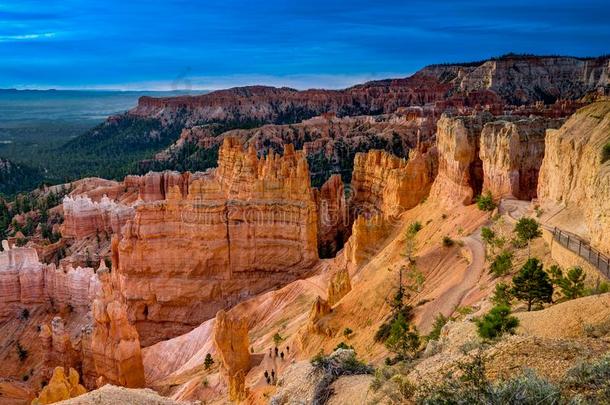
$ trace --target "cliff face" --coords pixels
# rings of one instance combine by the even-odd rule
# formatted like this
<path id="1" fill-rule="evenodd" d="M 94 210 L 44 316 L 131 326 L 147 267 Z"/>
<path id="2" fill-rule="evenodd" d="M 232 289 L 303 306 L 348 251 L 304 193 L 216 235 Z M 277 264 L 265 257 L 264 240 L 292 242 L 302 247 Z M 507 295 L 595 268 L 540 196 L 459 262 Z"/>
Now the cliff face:
<path id="1" fill-rule="evenodd" d="M 352 196 L 350 203 L 357 214 L 362 213 L 381 213 L 387 217 L 396 215 L 419 204 L 428 194 L 437 171 L 437 156 L 434 148 L 428 151 L 424 148 L 420 148 L 411 151 L 408 161 L 379 150 L 375 150 L 356 155 L 352 180 Z"/>
<path id="2" fill-rule="evenodd" d="M 547 128 L 558 128 L 563 120 L 556 120 L 540 118 L 529 118 L 513 122 L 503 121 L 490 122 L 485 125 L 481 133 L 480 148 L 480 158 L 483 163 L 483 192 L 490 192 L 495 199 L 506 197 L 512 197 L 523 200 L 530 200 L 536 197 L 539 171 L 545 151 L 545 134 Z"/>
<path id="3" fill-rule="evenodd" d="M 124 182 L 125 188 L 138 190 L 138 199 L 148 202 L 153 201 L 164 200 L 170 189 L 177 186 L 183 196 L 187 194 L 188 190 L 188 186 L 191 180 L 191 174 L 187 172 L 181 173 L 170 171 L 162 172 L 150 172 L 142 176 L 137 176 L 131 175 L 125 177 Z"/>
<path id="4" fill-rule="evenodd" d="M 64 221 L 62 228 L 62 236 L 70 238 L 81 239 L 92 236 L 105 232 L 110 234 L 115 233 L 119 234 L 122 227 L 135 213 L 132 207 L 121 204 L 114 201 L 105 196 L 98 202 L 94 202 L 87 196 L 80 196 L 72 197 L 66 196 L 63 201 Z"/>
<path id="5" fill-rule="evenodd" d="M 60 310 L 70 308 L 78 310 L 87 308 L 98 288 L 97 278 L 92 268 L 73 268 L 69 266 L 57 268 L 54 264 L 48 265 L 40 263 L 35 248 L 14 248 L 0 252 L 0 319 L 13 315 L 25 305 L 34 304 L 50 304 Z M 3 243 L 6 249 L 9 243 Z"/>
<path id="6" fill-rule="evenodd" d="M 487 113 L 470 116 L 444 116 L 438 121 L 437 140 L 439 167 L 437 176 L 430 193 L 431 197 L 448 206 L 459 204 L 467 205 L 473 202 L 473 198 L 485 191 L 491 192 L 494 198 L 509 196 L 525 199 L 531 199 L 536 196 L 536 191 L 540 162 L 544 153 L 544 136 L 546 128 L 556 128 L 562 123 L 560 119 L 534 117 L 527 118 L 512 116 L 495 117 Z"/>
<path id="7" fill-rule="evenodd" d="M 318 250 L 321 258 L 332 257 L 338 250 L 342 249 L 349 236 L 350 230 L 350 224 L 348 206 L 345 195 L 344 186 L 340 176 L 335 174 L 315 193 L 318 216 Z"/>
<path id="8" fill-rule="evenodd" d="M 83 350 L 85 354 L 83 362 L 94 370 L 85 370 L 86 374 L 98 376 L 97 381 L 98 386 L 108 383 L 129 387 L 143 387 L 145 383 L 139 336 L 135 328 L 127 319 L 127 307 L 122 303 L 111 285 L 110 276 L 107 269 L 98 270 L 101 282 L 101 287 L 92 306 L 93 325 L 91 330 L 87 331 L 84 339 Z"/>
<path id="9" fill-rule="evenodd" d="M 252 147 L 246 152 L 237 140 L 228 137 L 220 151 L 218 168 L 206 177 L 192 182 L 185 197 L 177 187 L 169 189 L 166 200 L 139 204 L 134 219 L 125 225 L 123 238 L 113 248 L 113 269 L 117 269 L 120 290 L 129 307 L 129 318 L 136 322 L 144 346 L 183 333 L 215 315 L 218 310 L 231 306 L 248 297 L 295 279 L 306 273 L 317 260 L 317 218 L 315 201 L 309 183 L 307 164 L 302 153 L 297 153 L 288 145 L 283 156 L 270 153 L 266 158 L 258 159 Z"/>
<path id="10" fill-rule="evenodd" d="M 580 110 L 567 120 L 559 130 L 549 130 L 546 139 L 546 151 L 540 172 L 538 195 L 541 202 L 561 205 L 576 209 L 582 213 L 593 245 L 606 253 L 610 253 L 610 185 L 610 161 L 602 162 L 602 150 L 610 141 L 610 102 L 606 101 L 593 104 Z"/>
<path id="11" fill-rule="evenodd" d="M 559 98 L 578 99 L 588 92 L 607 89 L 609 82 L 610 63 L 608 58 L 584 59 L 566 57 L 508 56 L 475 64 L 438 65 L 426 67 L 410 77 L 403 79 L 374 81 L 342 90 L 314 90 L 298 91 L 293 89 L 256 86 L 237 88 L 212 92 L 204 95 L 163 98 L 142 97 L 137 106 L 129 114 L 169 120 L 176 119 L 179 110 L 187 113 L 183 118 L 187 127 L 196 122 L 232 121 L 237 122 L 291 122 L 332 111 L 338 115 L 375 114 L 393 112 L 399 107 L 425 104 L 448 99 L 457 94 L 464 96 L 460 101 L 474 104 L 478 103 L 489 104 L 495 94 L 506 104 L 525 104 L 540 101 L 552 102 Z"/>
<path id="12" fill-rule="evenodd" d="M 483 183 L 483 173 L 482 162 L 479 157 L 480 134 L 485 123 L 492 120 L 493 116 L 489 114 L 481 114 L 473 116 L 452 117 L 444 116 L 439 120 L 437 130 L 437 142 L 439 166 L 438 173 L 430 192 L 432 198 L 447 205 L 458 204 L 470 204 L 475 196 L 481 192 Z"/>
<path id="13" fill-rule="evenodd" d="M 425 68 L 417 74 L 429 74 L 451 84 L 454 90 L 466 93 L 483 90 L 490 90 L 499 95 L 506 103 L 515 105 L 526 104 L 536 101 L 552 102 L 558 99 L 578 99 L 587 93 L 600 89 L 608 91 L 610 72 L 610 61 L 608 57 L 592 59 L 583 59 L 567 57 L 547 57 L 508 55 L 501 58 L 467 66 L 465 65 L 435 66 Z"/>

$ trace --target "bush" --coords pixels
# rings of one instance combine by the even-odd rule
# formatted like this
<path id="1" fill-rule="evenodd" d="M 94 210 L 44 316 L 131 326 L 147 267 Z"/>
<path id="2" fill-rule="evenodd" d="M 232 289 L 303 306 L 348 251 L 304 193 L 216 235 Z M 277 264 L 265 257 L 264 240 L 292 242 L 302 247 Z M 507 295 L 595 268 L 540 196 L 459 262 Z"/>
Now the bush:
<path id="1" fill-rule="evenodd" d="M 335 351 L 339 349 L 352 350 L 354 350 L 353 346 L 349 345 L 342 341 L 332 350 Z"/>
<path id="2" fill-rule="evenodd" d="M 489 313 L 476 320 L 477 330 L 479 336 L 485 339 L 494 339 L 499 337 L 506 333 L 514 333 L 514 329 L 518 326 L 519 322 L 517 318 L 510 315 L 510 307 L 506 305 L 497 305 L 491 309 Z"/>
<path id="3" fill-rule="evenodd" d="M 29 354 L 27 350 L 19 343 L 21 342 L 17 342 L 17 344 L 16 348 L 19 359 L 22 362 L 26 360 Z"/>
<path id="4" fill-rule="evenodd" d="M 455 242 L 452 238 L 448 236 L 444 236 L 442 242 L 444 247 L 452 247 L 455 243 Z"/>
<path id="5" fill-rule="evenodd" d="M 566 275 L 564 277 L 563 272 L 559 266 L 554 265 L 549 270 L 552 277 L 552 282 L 559 287 L 564 297 L 568 300 L 574 299 L 585 295 L 585 283 L 586 275 L 581 267 L 575 266 L 569 269 Z"/>
<path id="6" fill-rule="evenodd" d="M 438 340 L 440 337 L 441 332 L 442 328 L 446 325 L 449 320 L 449 318 L 440 313 L 438 313 L 434 321 L 432 329 L 428 335 L 426 340 Z"/>
<path id="7" fill-rule="evenodd" d="M 211 367 L 214 363 L 214 361 L 210 353 L 207 353 L 205 358 L 204 361 L 204 366 L 206 370 L 210 369 Z"/>
<path id="8" fill-rule="evenodd" d="M 483 227 L 481 230 L 481 237 L 485 243 L 489 245 L 493 243 L 495 236 L 495 232 L 488 227 Z"/>
<path id="9" fill-rule="evenodd" d="M 353 330 L 348 327 L 349 328 L 345 328 L 343 332 L 344 337 L 348 338 L 352 335 L 353 331 Z"/>
<path id="10" fill-rule="evenodd" d="M 610 354 L 592 363 L 581 363 L 568 371 L 564 380 L 563 384 L 567 389 L 581 393 L 585 398 L 587 403 L 605 403 L 610 397 Z"/>
<path id="11" fill-rule="evenodd" d="M 478 208 L 482 211 L 493 211 L 496 207 L 496 205 L 493 200 L 492 194 L 489 192 L 484 195 L 480 195 L 476 197 L 476 203 Z"/>
<path id="12" fill-rule="evenodd" d="M 284 339 L 280 334 L 281 333 L 277 332 L 273 335 L 273 339 L 275 346 L 279 346 L 280 344 Z"/>
<path id="13" fill-rule="evenodd" d="M 489 273 L 494 275 L 496 277 L 501 277 L 509 273 L 512 268 L 512 264 L 513 254 L 510 252 L 506 251 L 496 256 L 490 267 Z"/>
<path id="14" fill-rule="evenodd" d="M 516 275 L 512 278 L 513 286 L 511 293 L 515 298 L 527 302 L 528 308 L 530 312 L 533 304 L 538 303 L 548 303 L 552 302 L 553 286 L 547 274 L 543 269 L 542 263 L 536 258 L 530 258 Z"/>
<path id="15" fill-rule="evenodd" d="M 558 404 L 561 398 L 560 390 L 554 385 L 538 376 L 532 370 L 527 370 L 522 374 L 507 380 L 498 382 L 493 389 L 492 396 L 494 399 L 493 403 L 499 404 L 516 405 L 538 405 L 547 404 L 551 405 Z"/>
<path id="16" fill-rule="evenodd" d="M 422 229 L 422 226 L 420 222 L 419 221 L 415 221 L 409 225 L 407 233 L 411 235 L 415 235 L 417 233 Z"/>
<path id="17" fill-rule="evenodd" d="M 493 304 L 498 305 L 502 305 L 509 306 L 512 298 L 510 291 L 510 287 L 508 284 L 500 282 L 500 283 L 496 284 L 494 292 L 491 297 L 490 300 Z"/>
<path id="18" fill-rule="evenodd" d="M 338 349 L 329 356 L 326 356 L 321 352 L 311 359 L 311 363 L 317 372 L 321 373 L 322 377 L 319 383 L 315 386 L 313 397 L 313 403 L 320 404 L 325 404 L 333 393 L 330 387 L 335 380 L 342 376 L 349 375 L 353 375 L 372 374 L 374 370 L 372 367 L 358 360 L 353 350 L 344 350 Z"/>
<path id="19" fill-rule="evenodd" d="M 396 354 L 399 359 L 407 359 L 415 356 L 420 346 L 420 337 L 416 330 L 411 330 L 410 325 L 404 317 L 402 313 L 400 313 L 391 325 L 390 333 L 385 343 L 386 347 L 392 352 Z"/>
<path id="20" fill-rule="evenodd" d="M 29 318 L 30 314 L 29 310 L 26 308 L 25 308 L 21 311 L 20 315 L 20 319 L 23 320 L 27 320 Z"/>
<path id="21" fill-rule="evenodd" d="M 601 163 L 603 164 L 608 161 L 610 160 L 610 142 L 607 142 L 602 149 L 602 154 Z"/>

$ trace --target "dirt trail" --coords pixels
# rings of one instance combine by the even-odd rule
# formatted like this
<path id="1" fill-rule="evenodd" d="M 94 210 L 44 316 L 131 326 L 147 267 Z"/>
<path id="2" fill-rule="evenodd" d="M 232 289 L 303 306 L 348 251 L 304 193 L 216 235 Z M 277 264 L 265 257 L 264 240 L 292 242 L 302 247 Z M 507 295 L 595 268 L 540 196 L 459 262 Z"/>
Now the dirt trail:
<path id="1" fill-rule="evenodd" d="M 453 269 L 454 273 L 451 278 L 445 278 L 444 287 L 431 303 L 425 304 L 418 316 L 422 321 L 419 328 L 425 331 L 430 327 L 439 312 L 448 317 L 454 312 L 456 308 L 462 305 L 469 294 L 478 291 L 479 280 L 484 276 L 485 254 L 484 246 L 480 238 L 480 230 L 475 233 L 463 238 L 464 248 L 468 250 L 470 255 L 469 260 L 470 264 L 458 272 Z M 445 263 L 440 263 L 438 267 L 444 267 Z"/>

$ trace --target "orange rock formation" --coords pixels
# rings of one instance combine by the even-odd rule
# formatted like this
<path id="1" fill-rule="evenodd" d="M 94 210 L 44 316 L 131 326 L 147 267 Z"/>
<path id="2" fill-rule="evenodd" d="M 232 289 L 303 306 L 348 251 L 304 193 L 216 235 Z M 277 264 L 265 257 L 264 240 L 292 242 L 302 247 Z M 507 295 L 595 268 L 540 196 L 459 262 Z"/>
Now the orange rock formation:
<path id="1" fill-rule="evenodd" d="M 66 377 L 64 367 L 56 367 L 48 384 L 42 390 L 39 396 L 32 401 L 32 405 L 50 404 L 73 398 L 86 393 L 87 391 L 79 382 L 79 376 L 76 370 L 70 367 L 68 375 Z"/>
<path id="2" fill-rule="evenodd" d="M 332 275 L 329 282 L 328 291 L 328 304 L 332 307 L 337 303 L 352 289 L 350 279 L 349 273 L 346 267 L 342 267 Z"/>
<path id="3" fill-rule="evenodd" d="M 373 150 L 366 153 L 358 153 L 355 158 L 352 182 L 352 198 L 351 203 L 357 214 L 362 213 L 383 213 L 385 217 L 395 216 L 408 209 L 412 208 L 421 202 L 428 194 L 433 181 L 436 175 L 436 149 L 427 151 L 424 146 L 411 151 L 408 161 L 379 150 Z"/>
<path id="4" fill-rule="evenodd" d="M 251 366 L 248 332 L 248 324 L 246 319 L 238 319 L 230 316 L 222 310 L 216 314 L 214 333 L 214 341 L 219 353 L 223 375 L 225 376 L 229 390 L 229 400 L 234 401 L 241 401 L 245 399 L 247 394 L 245 386 L 245 377 Z"/>
<path id="5" fill-rule="evenodd" d="M 214 172 L 192 182 L 185 197 L 176 186 L 168 191 L 166 200 L 142 203 L 137 206 L 135 218 L 127 222 L 122 239 L 113 246 L 113 269 L 117 269 L 119 288 L 129 308 L 129 318 L 135 322 L 144 346 L 185 332 L 214 316 L 217 311 L 273 287 L 284 284 L 304 275 L 317 260 L 317 213 L 305 158 L 288 144 L 283 157 L 272 153 L 260 160 L 252 147 L 246 152 L 237 140 L 227 137 L 219 153 L 219 166 Z"/>
<path id="6" fill-rule="evenodd" d="M 143 387 L 145 383 L 139 336 L 134 326 L 130 324 L 127 318 L 127 307 L 118 300 L 111 285 L 110 276 L 107 269 L 100 269 L 98 272 L 102 286 L 92 306 L 92 311 L 94 323 L 90 335 L 84 338 L 83 351 L 91 357 L 86 360 L 86 364 L 93 367 L 96 371 L 86 370 L 87 374 L 98 376 L 98 386 L 108 383 L 130 387 Z"/>

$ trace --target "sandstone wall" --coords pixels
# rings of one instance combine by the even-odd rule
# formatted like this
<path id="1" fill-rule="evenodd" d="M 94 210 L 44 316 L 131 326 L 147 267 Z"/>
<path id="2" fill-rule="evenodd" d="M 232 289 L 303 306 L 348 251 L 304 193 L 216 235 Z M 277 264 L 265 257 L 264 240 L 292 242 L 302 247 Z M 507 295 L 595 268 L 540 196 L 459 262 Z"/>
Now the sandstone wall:
<path id="1" fill-rule="evenodd" d="M 495 200 L 505 197 L 512 197 L 523 200 L 530 200 L 536 197 L 539 171 L 544 156 L 546 128 L 558 128 L 563 120 L 547 119 L 538 117 L 523 119 L 513 122 L 503 120 L 486 123 L 481 133 L 479 156 L 483 163 L 483 193 L 490 192 Z"/>
<path id="2" fill-rule="evenodd" d="M 166 171 L 162 172 L 150 172 L 142 176 L 130 175 L 125 177 L 124 182 L 125 187 L 129 190 L 134 189 L 138 190 L 138 197 L 143 201 L 156 201 L 165 199 L 168 191 L 175 186 L 178 186 L 182 195 L 186 195 L 188 191 L 188 186 L 191 180 L 191 173 L 187 172 L 183 173 L 172 171 Z"/>
<path id="3" fill-rule="evenodd" d="M 338 250 L 342 249 L 350 234 L 350 220 L 348 206 L 345 194 L 344 186 L 340 175 L 336 174 L 331 176 L 315 194 L 318 216 L 318 250 L 321 258 L 332 257 Z"/>
<path id="4" fill-rule="evenodd" d="M 66 196 L 63 201 L 64 221 L 61 232 L 63 237 L 81 239 L 95 235 L 102 232 L 113 233 L 120 233 L 121 228 L 128 220 L 134 216 L 135 212 L 132 207 L 118 203 L 105 196 L 98 202 L 94 202 L 87 196 L 78 196 L 74 197 Z"/>
<path id="5" fill-rule="evenodd" d="M 0 252 L 0 319 L 17 315 L 17 311 L 30 304 L 52 304 L 59 310 L 71 307 L 75 309 L 86 309 L 90 303 L 98 287 L 97 278 L 92 268 L 56 268 L 55 264 L 47 265 L 40 263 L 35 248 L 14 248 Z"/>
<path id="6" fill-rule="evenodd" d="M 228 307 L 270 288 L 287 283 L 305 274 L 317 260 L 317 214 L 306 161 L 302 153 L 297 153 L 288 145 L 283 157 L 272 153 L 259 160 L 253 148 L 245 152 L 240 142 L 228 137 L 219 152 L 219 166 L 212 175 L 193 181 L 185 197 L 177 187 L 170 188 L 165 200 L 137 205 L 135 218 L 126 225 L 120 243 L 114 243 L 113 258 L 121 292 L 128 305 L 129 318 L 136 323 L 142 342 L 146 346 L 158 341 L 184 333 L 215 315 L 218 310 Z"/>
<path id="7" fill-rule="evenodd" d="M 542 203 L 563 205 L 580 210 L 585 219 L 592 245 L 610 255 L 610 161 L 602 162 L 602 150 L 610 141 L 610 102 L 605 101 L 593 104 L 578 111 L 558 130 L 549 130 L 546 139 L 546 151 L 540 172 L 538 195 Z"/>
<path id="8" fill-rule="evenodd" d="M 411 151 L 408 161 L 379 150 L 373 150 L 366 153 L 358 153 L 355 159 L 352 180 L 352 197 L 350 203 L 354 211 L 354 216 L 361 214 L 380 213 L 387 217 L 395 216 L 406 210 L 414 207 L 427 197 L 436 174 L 437 169 L 436 152 L 434 148 L 429 151 L 422 147 Z"/>

